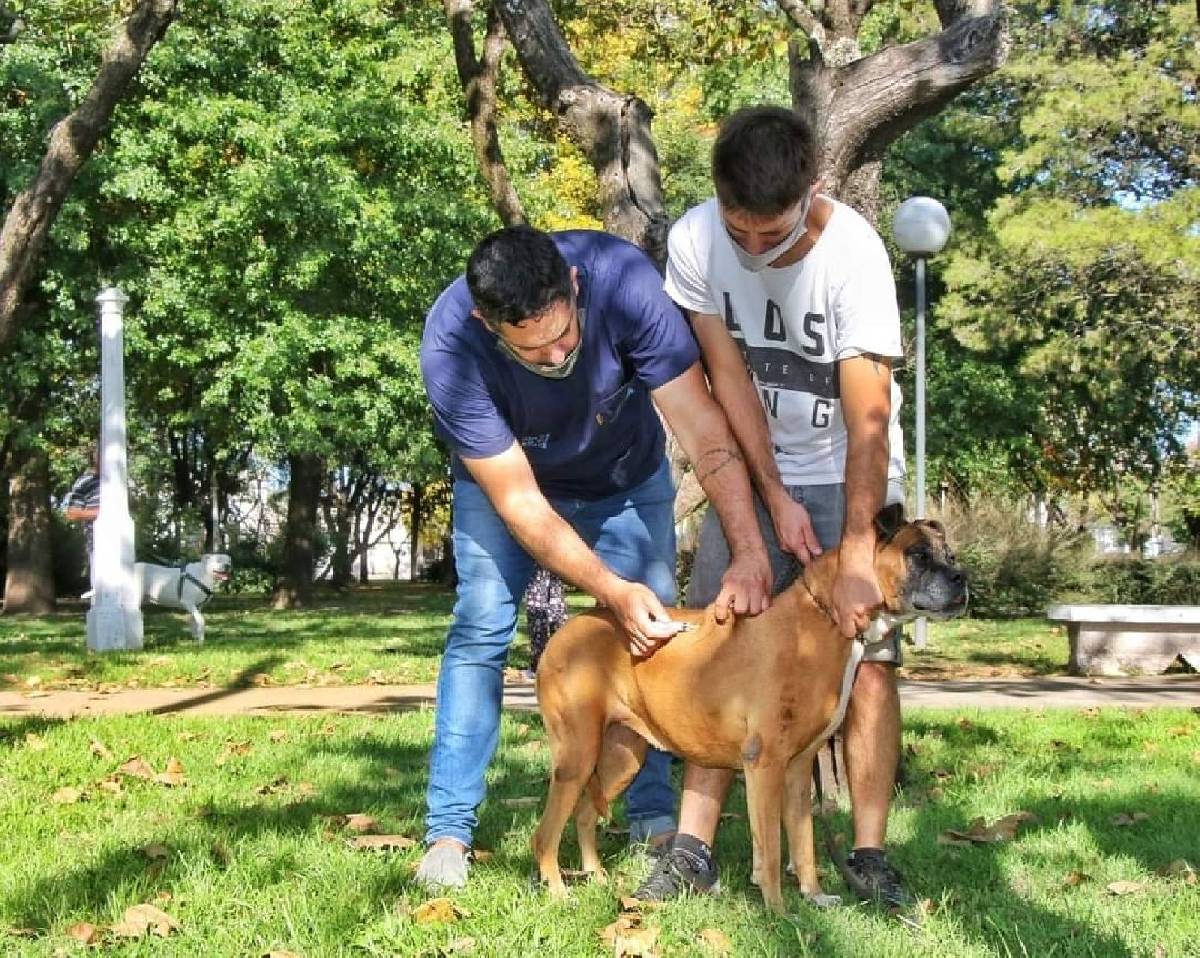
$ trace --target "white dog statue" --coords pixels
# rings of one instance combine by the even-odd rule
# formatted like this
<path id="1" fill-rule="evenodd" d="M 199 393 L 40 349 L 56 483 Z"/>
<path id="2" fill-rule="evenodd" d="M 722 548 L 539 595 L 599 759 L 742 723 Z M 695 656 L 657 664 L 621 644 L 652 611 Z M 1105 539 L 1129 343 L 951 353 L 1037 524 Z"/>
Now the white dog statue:
<path id="1" fill-rule="evenodd" d="M 135 582 L 143 601 L 148 600 L 158 605 L 187 611 L 191 618 L 191 632 L 198 642 L 204 642 L 205 623 L 199 609 L 211 596 L 217 584 L 230 578 L 231 558 L 224 554 L 206 554 L 197 562 L 189 563 L 182 567 L 173 567 L 139 562 L 134 565 Z"/>

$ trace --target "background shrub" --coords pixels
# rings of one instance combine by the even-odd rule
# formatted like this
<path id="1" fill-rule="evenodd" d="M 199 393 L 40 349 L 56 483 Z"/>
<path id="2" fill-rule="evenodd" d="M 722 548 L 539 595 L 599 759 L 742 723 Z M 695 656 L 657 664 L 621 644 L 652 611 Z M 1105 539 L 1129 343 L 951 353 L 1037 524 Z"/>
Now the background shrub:
<path id="1" fill-rule="evenodd" d="M 1026 505 L 1014 499 L 979 497 L 966 502 L 950 505 L 941 518 L 946 525 L 951 546 L 968 573 L 970 585 L 970 614 L 981 617 L 1009 617 L 1044 614 L 1046 607 L 1054 602 L 1084 600 L 1092 587 L 1095 551 L 1089 535 L 1053 526 L 1042 526 L 1029 520 Z"/>

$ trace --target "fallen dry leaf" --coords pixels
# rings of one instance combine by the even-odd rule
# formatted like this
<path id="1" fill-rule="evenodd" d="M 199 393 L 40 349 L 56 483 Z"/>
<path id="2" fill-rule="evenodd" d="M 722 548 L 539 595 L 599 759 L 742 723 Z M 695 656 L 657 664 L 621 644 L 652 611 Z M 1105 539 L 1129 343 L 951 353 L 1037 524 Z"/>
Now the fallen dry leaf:
<path id="1" fill-rule="evenodd" d="M 167 860 L 170 857 L 171 851 L 167 846 L 160 844 L 151 844 L 140 849 L 141 854 L 151 861 Z"/>
<path id="2" fill-rule="evenodd" d="M 133 777 L 148 780 L 152 780 L 155 774 L 153 768 L 146 762 L 138 756 L 134 756 L 118 767 L 117 772 L 128 777 Z"/>
<path id="3" fill-rule="evenodd" d="M 121 794 L 123 791 L 123 787 L 119 778 L 115 773 L 99 781 L 96 785 L 97 788 L 112 794 Z"/>
<path id="4" fill-rule="evenodd" d="M 350 841 L 350 847 L 356 850 L 402 850 L 418 845 L 416 840 L 404 835 L 358 835 Z"/>
<path id="5" fill-rule="evenodd" d="M 187 784 L 187 781 L 183 765 L 177 758 L 172 757 L 168 761 L 164 772 L 154 776 L 154 782 L 170 787 L 178 787 Z"/>
<path id="6" fill-rule="evenodd" d="M 277 793 L 286 789 L 288 785 L 287 777 L 280 775 L 271 781 L 254 789 L 255 794 L 265 796 Z"/>
<path id="7" fill-rule="evenodd" d="M 122 921 L 111 926 L 111 931 L 121 937 L 139 938 L 151 933 L 163 938 L 167 937 L 174 931 L 179 931 L 181 927 L 174 918 L 154 905 L 143 903 L 127 909 Z"/>
<path id="8" fill-rule="evenodd" d="M 494 851 L 476 847 L 472 851 L 472 858 L 479 863 L 485 863 L 491 860 L 494 856 Z"/>
<path id="9" fill-rule="evenodd" d="M 995 843 L 1014 839 L 1019 826 L 1027 822 L 1038 822 L 1037 817 L 1030 812 L 1022 811 L 1003 817 L 990 825 L 981 817 L 973 819 L 966 831 L 948 830 L 938 835 L 937 842 L 944 845 L 963 845 L 973 843 Z"/>
<path id="10" fill-rule="evenodd" d="M 223 751 L 214 761 L 216 765 L 221 766 L 225 764 L 233 758 L 250 754 L 253 748 L 252 743 L 248 740 L 239 741 L 227 740 Z"/>
<path id="11" fill-rule="evenodd" d="M 654 949 L 659 933 L 659 928 L 655 926 L 646 926 L 621 931 L 616 934 L 613 944 L 614 958 L 657 958 L 658 953 Z"/>
<path id="12" fill-rule="evenodd" d="M 363 835 L 375 833 L 378 826 L 378 821 L 374 817 L 360 813 L 352 813 L 341 817 L 341 824 L 348 829 Z"/>
<path id="13" fill-rule="evenodd" d="M 55 804 L 71 804 L 78 803 L 83 797 L 83 793 L 80 789 L 72 787 L 62 787 L 55 791 L 51 797 L 51 801 Z"/>
<path id="14" fill-rule="evenodd" d="M 1187 885 L 1196 885 L 1198 880 L 1196 872 L 1189 862 L 1184 859 L 1177 859 L 1155 871 L 1159 876 L 1171 878 L 1177 877 L 1182 879 Z"/>
<path id="15" fill-rule="evenodd" d="M 1111 894 L 1119 896 L 1140 892 L 1147 887 L 1144 883 L 1129 881 L 1116 881 L 1110 883 L 1106 886 L 1106 890 Z"/>
<path id="16" fill-rule="evenodd" d="M 101 930 L 94 925 L 86 922 L 79 922 L 69 927 L 66 932 L 67 936 L 85 945 L 91 945 L 97 943 L 101 937 Z"/>
<path id="17" fill-rule="evenodd" d="M 698 940 L 705 948 L 719 955 L 726 955 L 732 953 L 732 942 L 726 934 L 716 928 L 705 928 L 698 934 Z"/>
<path id="18" fill-rule="evenodd" d="M 507 808 L 516 809 L 520 809 L 537 807 L 541 802 L 541 798 L 536 796 L 530 796 L 528 797 L 521 797 L 502 799 L 501 804 Z"/>
<path id="19" fill-rule="evenodd" d="M 279 743 L 284 742 L 288 739 L 288 734 L 287 730 L 277 729 L 270 732 L 268 737 L 273 742 Z"/>
<path id="20" fill-rule="evenodd" d="M 1064 879 L 1063 883 L 1064 887 L 1074 887 L 1091 880 L 1091 876 L 1085 873 L 1077 871 L 1071 871 Z"/>
<path id="21" fill-rule="evenodd" d="M 25 938 L 37 938 L 41 933 L 38 929 L 23 927 L 10 927 L 5 930 L 5 934 L 10 937 Z"/>
<path id="22" fill-rule="evenodd" d="M 442 897 L 428 900 L 413 910 L 411 914 L 413 920 L 420 924 L 430 924 L 451 923 L 467 916 L 467 912 L 450 899 Z"/>
<path id="23" fill-rule="evenodd" d="M 515 733 L 518 737 L 522 737 L 528 734 L 531 730 L 531 726 L 526 723 L 519 723 L 515 728 Z"/>
<path id="24" fill-rule="evenodd" d="M 1111 818 L 1112 824 L 1119 827 L 1127 827 L 1149 819 L 1149 814 L 1140 811 L 1131 813 L 1121 812 Z"/>
<path id="25" fill-rule="evenodd" d="M 476 946 L 476 939 L 472 937 L 461 937 L 453 940 L 440 951 L 443 955 L 466 954 L 473 952 Z"/>
<path id="26" fill-rule="evenodd" d="M 32 751 L 42 751 L 46 750 L 48 746 L 44 739 L 34 733 L 30 732 L 25 735 L 25 745 Z"/>
<path id="27" fill-rule="evenodd" d="M 112 753 L 103 742 L 93 737 L 90 742 L 89 750 L 91 754 L 105 760 L 110 760 L 114 757 Z"/>

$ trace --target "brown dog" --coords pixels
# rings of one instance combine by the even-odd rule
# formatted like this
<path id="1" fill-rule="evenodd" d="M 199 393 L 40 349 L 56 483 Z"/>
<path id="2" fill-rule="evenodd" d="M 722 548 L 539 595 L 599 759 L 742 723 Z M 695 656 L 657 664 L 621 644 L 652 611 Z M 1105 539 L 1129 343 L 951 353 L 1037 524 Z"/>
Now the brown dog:
<path id="1" fill-rule="evenodd" d="M 827 610 L 838 559 L 836 549 L 822 556 L 760 616 L 716 622 L 712 610 L 676 610 L 673 616 L 696 627 L 678 635 L 648 659 L 633 659 L 626 634 L 607 611 L 576 616 L 553 637 L 539 665 L 536 690 L 552 753 L 552 777 L 545 811 L 532 840 L 535 863 L 552 896 L 566 895 L 557 858 L 563 829 L 573 808 L 584 871 L 599 879 L 605 878 L 596 846 L 596 823 L 641 767 L 648 742 L 704 767 L 743 768 L 759 883 L 767 906 L 783 911 L 780 881 L 780 820 L 786 826 L 791 862 L 803 893 L 812 900 L 820 896 L 813 845 L 811 811 L 812 757 L 841 721 L 862 644 L 842 639 Z M 967 595 L 965 577 L 948 550 L 943 528 L 934 521 L 904 522 L 901 509 L 890 507 L 879 514 L 875 568 L 885 601 L 870 630 L 880 637 L 894 625 L 920 615 L 947 616 L 963 611 Z"/>

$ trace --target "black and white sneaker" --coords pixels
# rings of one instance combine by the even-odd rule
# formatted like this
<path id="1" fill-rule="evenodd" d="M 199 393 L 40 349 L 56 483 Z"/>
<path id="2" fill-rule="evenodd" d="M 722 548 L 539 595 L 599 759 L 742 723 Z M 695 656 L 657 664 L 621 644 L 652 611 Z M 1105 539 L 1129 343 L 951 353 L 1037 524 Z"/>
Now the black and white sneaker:
<path id="1" fill-rule="evenodd" d="M 649 876 L 635 892 L 633 897 L 646 902 L 663 902 L 691 894 L 718 895 L 720 888 L 717 869 L 711 855 L 711 851 L 705 843 L 689 835 L 676 835 L 666 847 L 662 855 L 657 860 Z"/>
<path id="2" fill-rule="evenodd" d="M 851 891 L 861 900 L 876 904 L 894 916 L 903 918 L 917 915 L 916 900 L 904 887 L 902 876 L 887 860 L 885 853 L 881 849 L 869 848 L 856 849 L 847 857 L 844 877 Z"/>

